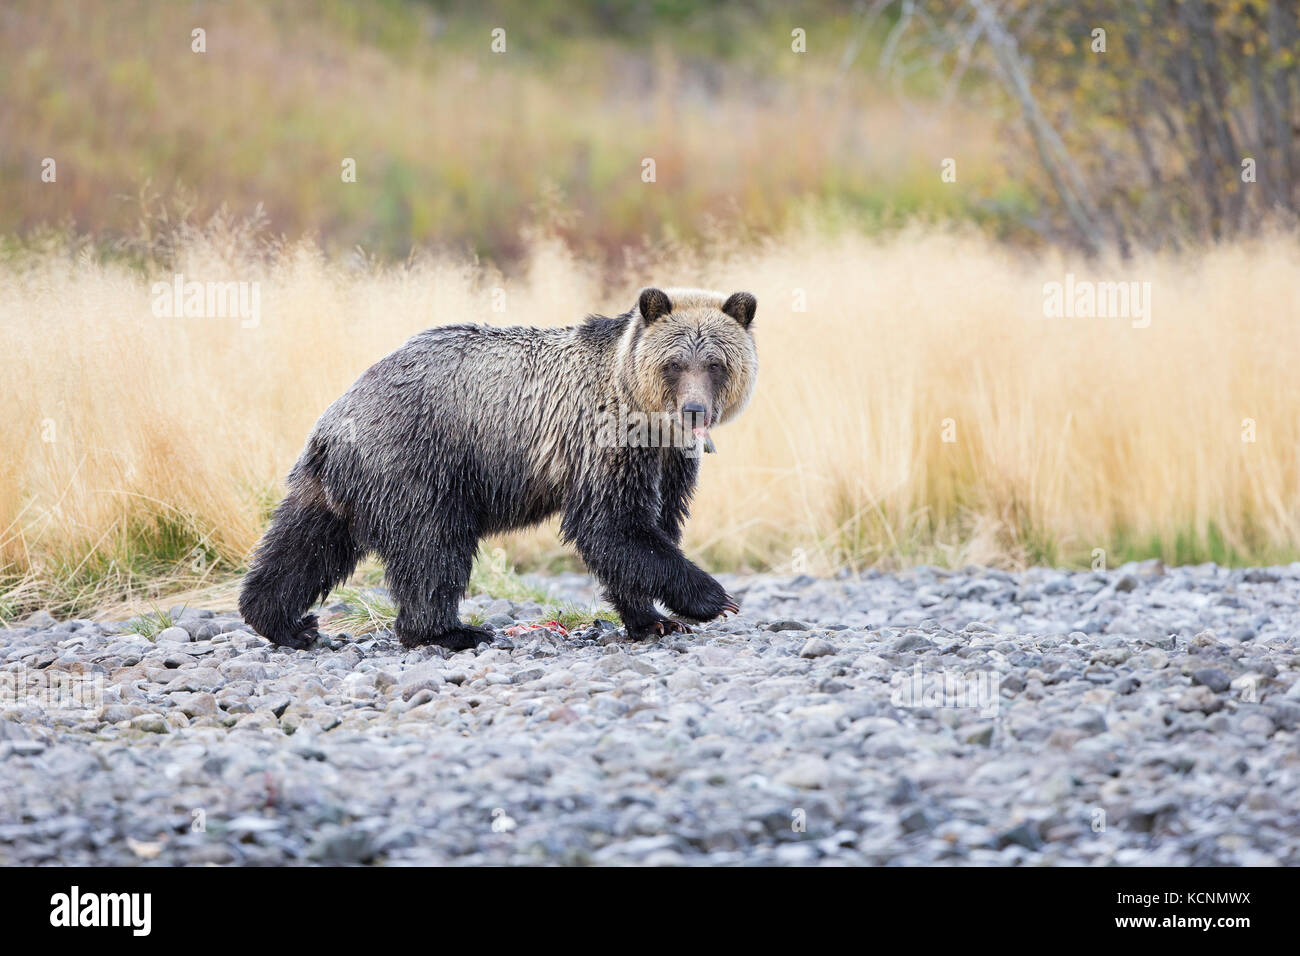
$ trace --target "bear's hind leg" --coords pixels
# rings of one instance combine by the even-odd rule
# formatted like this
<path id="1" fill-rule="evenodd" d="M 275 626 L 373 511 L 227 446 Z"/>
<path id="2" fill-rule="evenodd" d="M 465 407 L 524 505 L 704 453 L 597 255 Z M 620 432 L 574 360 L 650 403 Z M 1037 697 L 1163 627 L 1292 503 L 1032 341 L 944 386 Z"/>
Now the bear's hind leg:
<path id="1" fill-rule="evenodd" d="M 477 537 L 462 536 L 456 539 L 428 532 L 422 534 L 416 533 L 415 540 L 391 555 L 384 555 L 389 588 L 400 608 L 393 628 L 403 646 L 410 648 L 428 645 L 438 645 L 454 651 L 472 649 L 480 643 L 490 643 L 494 635 L 490 629 L 463 625 L 459 619 L 459 602 L 467 587 L 477 546 Z"/>
<path id="2" fill-rule="evenodd" d="M 361 553 L 351 535 L 346 520 L 319 505 L 305 504 L 292 491 L 277 509 L 271 526 L 257 549 L 250 571 L 244 579 L 239 600 L 239 610 L 243 618 L 258 633 L 278 645 L 301 649 L 309 647 L 318 638 L 317 617 L 306 612 L 353 573 Z"/>

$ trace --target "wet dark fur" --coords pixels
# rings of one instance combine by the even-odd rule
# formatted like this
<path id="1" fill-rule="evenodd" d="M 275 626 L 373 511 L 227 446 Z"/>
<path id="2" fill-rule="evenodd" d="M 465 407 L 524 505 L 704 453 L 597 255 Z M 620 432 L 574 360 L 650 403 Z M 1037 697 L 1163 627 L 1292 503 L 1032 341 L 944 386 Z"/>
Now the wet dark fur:
<path id="1" fill-rule="evenodd" d="M 317 620 L 306 612 L 352 573 L 363 554 L 376 553 L 385 563 L 388 586 L 399 607 L 395 631 L 405 646 L 436 644 L 455 650 L 492 639 L 490 631 L 461 624 L 458 613 L 480 537 L 532 525 L 560 512 L 562 536 L 574 544 L 633 637 L 642 638 L 677 627 L 654 608 L 656 600 L 685 620 L 706 621 L 734 606 L 722 586 L 683 555 L 678 545 L 700 461 L 673 447 L 596 447 L 594 415 L 622 404 L 649 409 L 663 406 L 664 381 L 651 367 L 676 331 L 724 355 L 729 374 L 715 387 L 716 424 L 737 413 L 748 399 L 757 366 L 748 322 L 753 313 L 752 296 L 738 321 L 722 314 L 723 300 L 717 294 L 669 290 L 680 306 L 649 325 L 636 310 L 616 318 L 594 317 L 582 325 L 561 329 L 448 326 L 422 332 L 364 373 L 322 416 L 288 478 L 288 492 L 257 552 L 240 594 L 240 612 L 258 632 L 277 644 L 303 649 L 317 638 Z"/>

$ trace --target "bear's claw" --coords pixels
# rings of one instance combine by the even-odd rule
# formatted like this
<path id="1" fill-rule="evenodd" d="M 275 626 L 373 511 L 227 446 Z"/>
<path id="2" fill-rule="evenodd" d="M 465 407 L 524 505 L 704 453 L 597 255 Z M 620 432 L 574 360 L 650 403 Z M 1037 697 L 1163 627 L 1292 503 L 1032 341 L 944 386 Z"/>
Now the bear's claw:
<path id="1" fill-rule="evenodd" d="M 307 615 L 298 622 L 296 629 L 292 634 L 282 636 L 278 639 L 271 638 L 272 643 L 287 648 L 298 650 L 304 650 L 313 646 L 320 637 L 318 629 L 318 618 L 314 615 Z"/>
<path id="2" fill-rule="evenodd" d="M 640 641 L 667 636 L 674 633 L 693 633 L 693 627 L 687 622 L 673 618 L 658 617 L 641 626 L 628 626 L 626 630 L 629 638 Z"/>
<path id="3" fill-rule="evenodd" d="M 736 599 L 729 594 L 725 594 L 723 602 L 716 612 L 709 614 L 704 614 L 698 617 L 688 613 L 679 613 L 677 617 L 695 624 L 701 624 L 713 620 L 723 619 L 729 614 L 740 614 L 740 608 Z"/>

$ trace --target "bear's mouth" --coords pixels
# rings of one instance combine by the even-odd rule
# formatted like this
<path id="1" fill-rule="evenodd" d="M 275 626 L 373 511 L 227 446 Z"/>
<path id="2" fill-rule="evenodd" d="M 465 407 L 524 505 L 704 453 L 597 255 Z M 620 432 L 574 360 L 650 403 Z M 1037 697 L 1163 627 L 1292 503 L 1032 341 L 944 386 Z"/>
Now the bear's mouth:
<path id="1" fill-rule="evenodd" d="M 706 407 L 698 403 L 693 402 L 687 404 L 680 409 L 679 420 L 683 431 L 691 433 L 697 442 L 702 443 L 708 441 L 711 422 L 711 415 Z"/>

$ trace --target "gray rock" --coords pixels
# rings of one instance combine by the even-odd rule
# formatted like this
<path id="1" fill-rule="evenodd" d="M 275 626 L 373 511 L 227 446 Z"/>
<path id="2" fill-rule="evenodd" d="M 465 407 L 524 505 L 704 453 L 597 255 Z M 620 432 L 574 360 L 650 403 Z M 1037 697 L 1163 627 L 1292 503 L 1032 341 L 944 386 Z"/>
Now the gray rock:
<path id="1" fill-rule="evenodd" d="M 928 832 L 933 829 L 933 824 L 926 812 L 920 808 L 912 808 L 901 815 L 899 819 L 900 829 L 907 834 L 922 832 Z"/>
<path id="2" fill-rule="evenodd" d="M 1196 686 L 1180 696 L 1177 703 L 1177 707 L 1180 711 L 1189 712 L 1199 711 L 1207 714 L 1214 713 L 1223 707 L 1223 701 L 1217 697 L 1211 689 L 1205 686 Z"/>
<path id="3" fill-rule="evenodd" d="M 1194 684 L 1206 686 L 1216 694 L 1222 693 L 1230 688 L 1231 679 L 1224 671 L 1214 668 L 1203 668 L 1193 672 L 1192 677 Z"/>
<path id="4" fill-rule="evenodd" d="M 991 722 L 985 722 L 962 728 L 959 738 L 965 743 L 977 746 L 986 747 L 990 745 L 993 739 L 994 727 Z"/>
<path id="5" fill-rule="evenodd" d="M 368 831 L 356 826 L 346 827 L 331 826 L 314 839 L 307 852 L 307 858 L 313 861 L 332 865 L 365 863 L 370 861 L 375 857 L 374 836 Z"/>
<path id="6" fill-rule="evenodd" d="M 811 638 L 805 642 L 799 653 L 800 658 L 815 658 L 833 655 L 836 653 L 836 647 L 830 642 L 820 638 Z"/>
<path id="7" fill-rule="evenodd" d="M 904 636 L 894 643 L 893 650 L 900 653 L 921 650 L 926 650 L 937 646 L 934 642 L 919 634 L 912 633 Z"/>
<path id="8" fill-rule="evenodd" d="M 58 624 L 57 620 L 47 610 L 39 610 L 31 614 L 20 623 L 22 627 L 33 630 L 41 630 L 54 627 Z"/>
<path id="9" fill-rule="evenodd" d="M 1041 839 L 1035 827 L 1028 822 L 1024 822 L 1000 833 L 997 838 L 997 847 L 1001 849 L 1011 846 L 1019 846 L 1029 850 L 1037 850 L 1041 845 Z"/>

